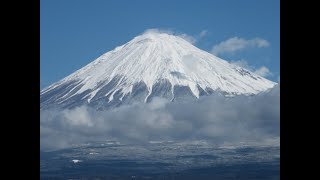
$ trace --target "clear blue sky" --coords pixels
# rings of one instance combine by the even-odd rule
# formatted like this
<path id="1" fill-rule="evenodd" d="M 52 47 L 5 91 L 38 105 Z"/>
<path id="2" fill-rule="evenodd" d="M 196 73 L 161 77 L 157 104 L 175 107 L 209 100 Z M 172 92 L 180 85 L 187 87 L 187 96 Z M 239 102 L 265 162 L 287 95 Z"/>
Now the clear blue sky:
<path id="1" fill-rule="evenodd" d="M 201 49 L 211 52 L 214 46 L 222 42 L 229 42 L 224 46 L 220 47 L 218 56 L 226 60 L 246 62 L 254 71 L 265 66 L 270 72 L 267 78 L 274 81 L 278 81 L 280 68 L 280 5 L 279 0 L 203 0 L 196 1 L 178 0 L 94 0 L 40 0 L 40 21 L 40 83 L 42 88 L 68 75 L 92 61 L 104 53 L 116 47 L 125 43 L 149 28 L 169 29 L 180 34 L 184 33 L 197 39 L 195 45 Z M 256 38 L 266 41 L 268 45 L 261 45 Z M 206 32 L 201 39 L 200 32 Z M 230 45 L 239 49 L 230 49 Z"/>

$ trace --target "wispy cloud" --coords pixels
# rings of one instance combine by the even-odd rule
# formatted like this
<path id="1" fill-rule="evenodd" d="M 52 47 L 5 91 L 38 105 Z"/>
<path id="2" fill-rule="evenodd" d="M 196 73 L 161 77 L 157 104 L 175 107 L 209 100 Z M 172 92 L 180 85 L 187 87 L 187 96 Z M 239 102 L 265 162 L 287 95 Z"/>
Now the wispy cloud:
<path id="1" fill-rule="evenodd" d="M 206 30 L 202 30 L 199 35 L 199 38 L 201 38 L 205 37 L 208 33 L 208 31 Z"/>
<path id="2" fill-rule="evenodd" d="M 254 71 L 254 73 L 260 76 L 264 77 L 268 77 L 273 75 L 267 67 L 263 66 L 259 68 Z"/>
<path id="3" fill-rule="evenodd" d="M 157 28 L 156 28 L 149 28 L 151 29 L 146 29 L 143 33 L 143 34 L 148 33 L 161 33 L 172 34 L 170 35 L 174 34 L 174 31 L 171 29 Z"/>
<path id="4" fill-rule="evenodd" d="M 242 38 L 237 37 L 233 37 L 231 38 L 226 40 L 212 47 L 211 53 L 215 55 L 219 55 L 228 53 L 232 53 L 248 48 L 261 48 L 268 47 L 270 44 L 267 40 L 260 38 L 249 39 L 249 40 Z"/>
<path id="5" fill-rule="evenodd" d="M 193 36 L 185 34 L 185 33 L 180 35 L 178 35 L 192 44 L 196 44 L 198 42 L 206 36 L 208 35 L 208 31 L 207 30 L 203 30 L 198 34 Z"/>
<path id="6" fill-rule="evenodd" d="M 192 44 L 195 44 L 198 40 L 194 37 L 190 35 L 188 35 L 184 33 L 185 34 L 181 34 L 178 36 L 184 39 Z"/>
<path id="7" fill-rule="evenodd" d="M 241 60 L 235 61 L 231 61 L 231 65 L 232 64 L 239 66 L 248 70 L 253 71 L 254 69 L 254 67 L 250 66 L 246 60 L 242 59 Z"/>
<path id="8" fill-rule="evenodd" d="M 273 76 L 273 74 L 267 67 L 263 66 L 262 66 L 258 68 L 254 67 L 255 66 L 250 66 L 246 60 L 242 59 L 243 60 L 236 61 L 232 61 L 231 63 L 246 69 L 251 71 L 260 76 L 264 77 L 268 77 Z"/>
<path id="9" fill-rule="evenodd" d="M 194 35 L 190 35 L 185 33 L 180 33 L 182 32 L 175 31 L 171 29 L 151 28 L 153 29 L 148 29 L 143 32 L 146 33 L 164 33 L 172 35 L 174 35 L 178 36 L 191 43 L 191 44 L 195 44 L 196 43 L 200 40 L 206 36 L 207 36 L 208 32 L 207 30 L 203 30 L 198 34 Z"/>

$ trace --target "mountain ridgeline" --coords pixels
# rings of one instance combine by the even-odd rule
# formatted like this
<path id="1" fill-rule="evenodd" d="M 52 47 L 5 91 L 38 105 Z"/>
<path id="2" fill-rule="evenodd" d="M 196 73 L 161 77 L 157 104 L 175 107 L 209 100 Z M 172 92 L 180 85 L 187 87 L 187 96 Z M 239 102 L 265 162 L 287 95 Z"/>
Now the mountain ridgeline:
<path id="1" fill-rule="evenodd" d="M 245 95 L 254 95 L 272 88 L 276 83 L 272 82 L 245 69 L 221 59 L 192 45 L 181 37 L 169 34 L 156 32 L 147 32 L 136 37 L 127 43 L 114 49 L 104 54 L 92 62 L 68 76 L 57 82 L 47 87 L 40 92 L 40 109 L 57 108 L 72 108 L 83 105 L 88 105 L 99 110 L 107 109 L 117 107 L 123 104 L 128 104 L 136 102 L 149 102 L 156 97 L 160 97 L 165 98 L 171 101 L 182 101 L 195 100 L 202 96 L 206 96 L 216 93 L 220 93 L 226 96 Z"/>

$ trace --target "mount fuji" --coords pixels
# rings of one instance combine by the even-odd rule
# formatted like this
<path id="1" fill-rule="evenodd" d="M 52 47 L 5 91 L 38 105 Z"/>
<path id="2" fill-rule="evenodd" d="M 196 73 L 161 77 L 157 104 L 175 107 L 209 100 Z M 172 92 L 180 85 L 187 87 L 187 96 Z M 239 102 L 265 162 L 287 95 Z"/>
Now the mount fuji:
<path id="1" fill-rule="evenodd" d="M 41 90 L 40 95 L 40 108 L 45 109 L 54 107 L 63 108 L 72 108 L 83 105 L 88 105 L 100 110 L 117 107 L 123 104 L 128 104 L 136 102 L 149 102 L 156 97 L 160 97 L 165 98 L 171 101 L 185 101 L 193 99 L 197 99 L 201 96 L 207 96 L 215 93 L 219 93 L 225 96 L 248 95 L 254 95 L 267 90 L 271 88 L 277 84 L 234 64 L 230 63 L 196 47 L 181 37 L 165 33 L 147 31 L 121 46 L 117 47 L 113 50 L 106 53 L 84 67 L 59 81 Z"/>

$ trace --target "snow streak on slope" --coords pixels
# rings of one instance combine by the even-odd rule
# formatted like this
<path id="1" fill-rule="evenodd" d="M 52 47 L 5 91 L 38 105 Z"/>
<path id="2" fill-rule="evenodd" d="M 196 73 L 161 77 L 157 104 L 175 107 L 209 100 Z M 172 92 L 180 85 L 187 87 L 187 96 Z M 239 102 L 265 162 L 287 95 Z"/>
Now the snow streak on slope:
<path id="1" fill-rule="evenodd" d="M 187 96 L 198 98 L 203 95 L 209 95 L 216 91 L 224 93 L 226 95 L 237 95 L 241 94 L 250 95 L 259 93 L 273 87 L 276 83 L 272 82 L 245 69 L 229 63 L 211 54 L 199 49 L 180 37 L 164 33 L 154 32 L 146 32 L 125 44 L 114 49 L 104 54 L 89 64 L 58 82 L 53 84 L 41 91 L 41 100 L 42 106 L 53 104 L 66 104 L 74 106 L 80 103 L 95 104 L 101 104 L 102 100 L 107 105 L 112 103 L 138 99 L 147 103 L 153 97 L 159 96 L 174 100 L 180 97 L 184 98 Z"/>

